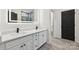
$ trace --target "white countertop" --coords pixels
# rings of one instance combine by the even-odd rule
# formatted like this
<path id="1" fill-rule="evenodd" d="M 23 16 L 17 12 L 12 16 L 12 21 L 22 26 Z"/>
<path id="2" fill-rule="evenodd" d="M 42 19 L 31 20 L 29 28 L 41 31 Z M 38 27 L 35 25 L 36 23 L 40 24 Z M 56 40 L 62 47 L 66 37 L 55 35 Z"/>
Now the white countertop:
<path id="1" fill-rule="evenodd" d="M 48 30 L 45 28 L 41 28 L 43 29 L 33 30 L 23 31 L 19 33 L 14 33 L 3 35 L 1 35 L 1 41 L 3 42 L 15 39 L 20 37 L 29 35 L 35 33 L 45 30 Z"/>

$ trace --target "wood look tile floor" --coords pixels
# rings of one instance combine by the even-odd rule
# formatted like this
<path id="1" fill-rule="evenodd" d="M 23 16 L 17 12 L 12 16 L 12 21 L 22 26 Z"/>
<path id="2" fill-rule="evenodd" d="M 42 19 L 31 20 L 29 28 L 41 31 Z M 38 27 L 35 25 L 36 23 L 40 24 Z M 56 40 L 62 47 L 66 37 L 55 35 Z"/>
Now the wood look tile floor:
<path id="1" fill-rule="evenodd" d="M 79 43 L 72 41 L 64 39 L 52 39 L 46 43 L 40 48 L 38 49 L 41 50 L 79 50 Z"/>

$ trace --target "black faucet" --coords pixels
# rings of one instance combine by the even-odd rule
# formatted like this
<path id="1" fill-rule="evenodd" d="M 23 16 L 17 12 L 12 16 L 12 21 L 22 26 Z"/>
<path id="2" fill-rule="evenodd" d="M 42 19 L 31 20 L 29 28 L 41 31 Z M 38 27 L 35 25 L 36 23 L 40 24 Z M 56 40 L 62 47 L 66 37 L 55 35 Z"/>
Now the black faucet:
<path id="1" fill-rule="evenodd" d="M 19 28 L 17 28 L 16 32 L 19 33 Z"/>
<path id="2" fill-rule="evenodd" d="M 38 26 L 36 26 L 36 31 L 38 28 Z"/>

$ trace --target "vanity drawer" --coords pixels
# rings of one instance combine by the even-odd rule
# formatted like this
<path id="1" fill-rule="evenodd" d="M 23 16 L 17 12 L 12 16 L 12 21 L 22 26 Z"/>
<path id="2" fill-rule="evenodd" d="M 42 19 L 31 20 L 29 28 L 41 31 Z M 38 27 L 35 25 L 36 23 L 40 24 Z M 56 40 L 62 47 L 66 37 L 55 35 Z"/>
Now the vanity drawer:
<path id="1" fill-rule="evenodd" d="M 9 48 L 15 46 L 19 44 L 23 41 L 23 38 L 17 38 L 17 39 L 7 42 L 6 43 L 6 48 Z"/>
<path id="2" fill-rule="evenodd" d="M 32 40 L 32 35 L 28 35 L 30 36 L 26 36 L 22 38 L 24 40 L 22 41 L 17 44 L 14 42 L 16 44 L 14 46 L 10 46 L 10 44 L 7 45 L 8 49 L 7 47 L 7 50 L 32 50 L 33 48 L 33 40 L 32 42 L 33 38 Z M 9 46 L 11 47 L 8 47 Z"/>
<path id="3" fill-rule="evenodd" d="M 27 40 L 32 36 L 28 36 L 24 37 L 21 37 L 11 41 L 7 42 L 6 43 L 6 48 L 9 48 L 17 45 L 25 41 L 29 41 Z"/>
<path id="4" fill-rule="evenodd" d="M 34 33 L 36 34 L 33 34 L 33 38 L 38 38 L 38 33 Z"/>
<path id="5" fill-rule="evenodd" d="M 22 50 L 26 49 L 26 44 L 24 47 L 24 43 L 20 43 L 19 45 L 6 49 L 9 50 Z"/>

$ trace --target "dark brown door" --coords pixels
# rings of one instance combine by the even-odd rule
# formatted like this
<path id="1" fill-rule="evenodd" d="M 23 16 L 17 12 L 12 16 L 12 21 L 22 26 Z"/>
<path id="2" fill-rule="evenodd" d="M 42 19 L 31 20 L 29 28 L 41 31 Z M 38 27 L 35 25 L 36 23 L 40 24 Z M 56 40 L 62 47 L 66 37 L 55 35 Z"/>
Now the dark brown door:
<path id="1" fill-rule="evenodd" d="M 67 11 L 63 11 L 61 14 L 61 24 L 62 22 L 61 27 L 61 32 L 62 38 L 74 41 L 75 39 L 75 10 L 69 10 Z"/>

